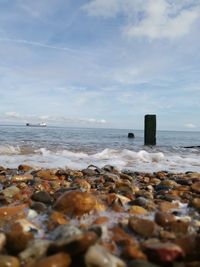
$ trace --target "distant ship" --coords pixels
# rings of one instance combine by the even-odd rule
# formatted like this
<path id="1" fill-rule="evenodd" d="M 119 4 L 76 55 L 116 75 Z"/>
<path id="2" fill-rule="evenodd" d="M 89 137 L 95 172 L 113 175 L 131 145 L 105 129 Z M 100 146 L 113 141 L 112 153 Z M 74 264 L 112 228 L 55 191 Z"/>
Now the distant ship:
<path id="1" fill-rule="evenodd" d="M 26 126 L 33 127 L 46 127 L 47 125 L 48 124 L 41 122 L 43 123 L 36 123 L 38 124 L 30 123 L 26 123 Z"/>

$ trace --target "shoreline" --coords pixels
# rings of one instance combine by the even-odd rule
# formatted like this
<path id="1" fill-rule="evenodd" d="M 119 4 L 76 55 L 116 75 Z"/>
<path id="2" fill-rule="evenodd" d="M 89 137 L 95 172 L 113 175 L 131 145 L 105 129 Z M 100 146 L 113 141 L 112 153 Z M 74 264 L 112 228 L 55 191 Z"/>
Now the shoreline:
<path id="1" fill-rule="evenodd" d="M 91 165 L 87 168 L 82 170 L 60 169 L 35 169 L 27 165 L 19 165 L 17 169 L 12 169 L 0 167 L 0 262 L 11 263 L 10 267 L 26 267 L 55 266 L 104 267 L 107 261 L 107 266 L 118 267 L 126 267 L 142 266 L 146 267 L 165 266 L 177 266 L 196 267 L 200 266 L 200 173 L 194 172 L 179 173 L 163 172 L 148 173 L 142 172 L 121 172 L 109 165 L 101 168 Z"/>

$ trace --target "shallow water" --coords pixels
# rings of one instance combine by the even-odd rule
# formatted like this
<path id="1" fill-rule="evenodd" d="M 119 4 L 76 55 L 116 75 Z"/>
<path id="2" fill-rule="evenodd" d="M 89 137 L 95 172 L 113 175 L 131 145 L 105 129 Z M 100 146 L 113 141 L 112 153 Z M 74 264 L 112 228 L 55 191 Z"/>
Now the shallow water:
<path id="1" fill-rule="evenodd" d="M 46 127 L 42 128 L 21 126 L 0 126 L 0 165 L 8 167 L 16 167 L 20 164 L 24 163 L 39 167 L 56 167 L 80 169 L 84 168 L 91 164 L 101 167 L 106 164 L 110 164 L 122 169 L 129 169 L 135 171 L 153 171 L 166 170 L 175 172 L 196 171 L 200 171 L 200 148 L 183 148 L 187 146 L 200 146 L 200 132 L 183 132 L 161 131 L 157 131 L 157 145 L 153 147 L 148 147 L 143 145 L 144 139 L 144 135 L 143 131 L 126 129 L 121 130 L 113 129 L 97 129 L 54 127 Z M 132 139 L 127 138 L 128 132 L 134 132 L 136 138 Z"/>

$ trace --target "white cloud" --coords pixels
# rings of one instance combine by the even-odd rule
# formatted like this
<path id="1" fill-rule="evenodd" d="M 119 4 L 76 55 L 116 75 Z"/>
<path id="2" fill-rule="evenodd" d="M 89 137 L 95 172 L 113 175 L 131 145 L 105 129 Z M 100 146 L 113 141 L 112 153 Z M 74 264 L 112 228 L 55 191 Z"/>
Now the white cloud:
<path id="1" fill-rule="evenodd" d="M 0 120 L 6 122 L 16 122 L 20 123 L 21 122 L 25 123 L 29 122 L 32 123 L 45 122 L 51 124 L 51 123 L 56 124 L 68 123 L 71 124 L 80 124 L 84 125 L 88 124 L 95 125 L 107 124 L 107 122 L 105 119 L 85 118 L 70 117 L 62 116 L 41 115 L 40 116 L 27 114 L 28 115 L 22 115 L 16 112 L 12 112 L 14 111 L 10 112 L 6 112 L 5 114 L 0 115 Z"/>
<path id="2" fill-rule="evenodd" d="M 184 125 L 187 129 L 188 128 L 192 129 L 198 127 L 196 125 L 191 123 L 188 123 Z"/>
<path id="3" fill-rule="evenodd" d="M 127 17 L 127 22 L 124 26 L 123 31 L 127 36 L 132 37 L 147 37 L 151 39 L 170 38 L 168 39 L 181 37 L 189 33 L 194 23 L 200 15 L 200 0 L 191 0 L 190 2 L 186 0 L 180 1 L 176 0 L 172 1 L 168 0 L 109 0 L 94 0 L 87 4 L 83 7 L 86 12 L 91 16 L 114 17 L 120 13 Z"/>
<path id="4" fill-rule="evenodd" d="M 91 16 L 96 16 L 109 17 L 113 17 L 119 12 L 120 12 L 121 7 L 120 0 L 95 0 L 83 6 L 83 9 Z"/>

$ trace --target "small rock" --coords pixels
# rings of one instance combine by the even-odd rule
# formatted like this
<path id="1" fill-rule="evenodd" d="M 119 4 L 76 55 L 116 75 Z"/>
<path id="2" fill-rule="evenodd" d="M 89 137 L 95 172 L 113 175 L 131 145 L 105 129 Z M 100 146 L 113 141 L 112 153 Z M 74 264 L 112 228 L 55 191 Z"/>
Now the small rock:
<path id="1" fill-rule="evenodd" d="M 0 255 L 0 267 L 20 267 L 20 263 L 18 259 L 15 257 L 7 255 Z"/>
<path id="2" fill-rule="evenodd" d="M 121 228 L 121 227 L 116 226 L 111 229 L 113 235 L 112 240 L 116 242 L 117 244 L 122 245 L 130 245 L 135 243 L 135 240 L 131 238 L 132 237 Z"/>
<path id="3" fill-rule="evenodd" d="M 130 207 L 129 211 L 128 209 L 129 214 L 142 215 L 144 215 L 148 213 L 148 211 L 142 207 L 141 206 L 133 205 L 134 206 Z"/>
<path id="4" fill-rule="evenodd" d="M 23 251 L 26 247 L 29 241 L 33 239 L 34 237 L 33 233 L 29 232 L 24 232 L 22 227 L 19 223 L 15 223 L 9 231 L 6 236 L 7 238 L 6 247 L 8 251 L 12 253 L 17 254 Z"/>
<path id="5" fill-rule="evenodd" d="M 152 237 L 157 235 L 159 227 L 152 221 L 146 219 L 133 217 L 129 219 L 129 225 L 133 231 L 142 236 L 143 237 Z"/>
<path id="6" fill-rule="evenodd" d="M 26 203 L 21 205 L 13 206 L 5 206 L 0 208 L 0 219 L 4 219 L 12 216 L 23 217 L 25 216 L 25 210 L 27 207 Z"/>
<path id="7" fill-rule="evenodd" d="M 128 267 L 158 267 L 158 265 L 156 265 L 147 261 L 143 260 L 133 260 L 128 263 Z"/>
<path id="8" fill-rule="evenodd" d="M 41 179 L 50 181 L 52 180 L 56 180 L 59 178 L 55 175 L 57 171 L 52 169 L 48 170 L 40 170 L 36 173 L 37 177 L 40 177 Z"/>
<path id="9" fill-rule="evenodd" d="M 35 201 L 41 202 L 47 204 L 51 204 L 52 200 L 50 194 L 48 192 L 44 191 L 41 191 L 37 192 L 32 195 L 32 199 Z"/>
<path id="10" fill-rule="evenodd" d="M 37 239 L 35 240 L 33 240 L 26 249 L 19 254 L 19 257 L 21 261 L 25 264 L 34 262 L 39 259 L 45 255 L 49 246 L 51 242 L 47 240 Z"/>
<path id="11" fill-rule="evenodd" d="M 32 265 L 30 266 L 33 267 L 62 267 L 66 267 L 70 266 L 71 262 L 71 259 L 69 255 L 63 252 L 62 252 L 55 254 L 51 256 L 47 257 L 44 258 L 39 260 Z"/>
<path id="12" fill-rule="evenodd" d="M 85 262 L 87 267 L 126 267 L 126 265 L 122 260 L 111 254 L 103 247 L 97 244 L 95 244 L 89 248 L 85 255 Z"/>
<path id="13" fill-rule="evenodd" d="M 15 195 L 20 193 L 20 189 L 17 187 L 13 185 L 14 186 L 10 186 L 6 188 L 2 191 L 2 193 L 5 197 L 6 199 L 9 198 L 13 198 Z"/>
<path id="14" fill-rule="evenodd" d="M 147 255 L 150 260 L 157 263 L 161 263 L 161 264 L 174 262 L 175 260 L 182 259 L 184 256 L 183 250 L 177 245 L 170 243 L 150 242 L 147 241 L 144 245 L 144 248 Z"/>
<path id="15" fill-rule="evenodd" d="M 26 173 L 21 175 L 16 175 L 12 176 L 11 181 L 14 182 L 25 182 L 33 180 L 33 175 L 29 174 L 30 173 Z"/>
<path id="16" fill-rule="evenodd" d="M 5 234 L 0 232 L 0 251 L 2 251 L 2 249 L 3 249 L 6 242 L 6 238 Z"/>
<path id="17" fill-rule="evenodd" d="M 199 209 L 200 209 L 200 198 L 195 198 L 191 201 L 191 205 L 196 208 Z"/>
<path id="18" fill-rule="evenodd" d="M 33 202 L 30 207 L 34 210 L 39 213 L 43 213 L 43 212 L 47 211 L 47 207 L 44 203 L 40 202 Z"/>
<path id="19" fill-rule="evenodd" d="M 103 204 L 99 202 L 99 200 L 93 195 L 87 192 L 70 191 L 72 192 L 67 192 L 62 195 L 61 196 L 56 202 L 54 207 L 56 210 L 61 211 L 65 213 L 69 216 L 76 216 L 78 217 L 88 213 L 97 211 L 101 211 L 105 210 L 105 208 Z"/>
<path id="20" fill-rule="evenodd" d="M 27 172 L 33 169 L 31 166 L 25 165 L 23 164 L 18 166 L 18 170 L 22 171 Z"/>
<path id="21" fill-rule="evenodd" d="M 200 193 L 200 182 L 197 182 L 191 185 L 192 190 L 198 193 Z"/>
<path id="22" fill-rule="evenodd" d="M 164 227 L 168 226 L 171 223 L 175 221 L 176 221 L 176 217 L 172 214 L 164 212 L 156 212 L 155 217 L 155 222 L 160 225 Z"/>
<path id="23" fill-rule="evenodd" d="M 179 208 L 179 204 L 177 202 L 173 202 L 172 204 L 172 202 L 164 201 L 159 204 L 159 209 L 164 212 L 167 212 L 171 210 Z"/>
<path id="24" fill-rule="evenodd" d="M 147 260 L 147 259 L 146 255 L 142 252 L 141 248 L 137 245 L 130 245 L 126 246 L 123 250 L 121 255 L 124 259 L 128 260 L 139 259 L 143 260 Z"/>

